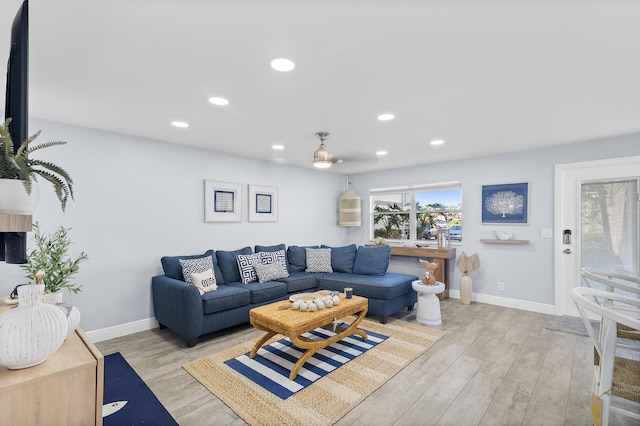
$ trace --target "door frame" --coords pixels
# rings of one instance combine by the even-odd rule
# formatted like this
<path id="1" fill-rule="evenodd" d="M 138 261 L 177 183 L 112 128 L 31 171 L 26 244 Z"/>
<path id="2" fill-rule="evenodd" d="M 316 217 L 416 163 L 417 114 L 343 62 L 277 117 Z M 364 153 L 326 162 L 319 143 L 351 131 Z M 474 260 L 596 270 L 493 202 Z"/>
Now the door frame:
<path id="1" fill-rule="evenodd" d="M 580 187 L 583 181 L 633 176 L 640 176 L 640 156 L 624 157 L 555 165 L 554 212 L 554 243 L 555 315 L 577 315 L 577 309 L 567 309 L 566 304 L 569 297 L 566 290 L 568 282 L 578 282 L 578 268 L 579 256 L 581 252 L 579 222 L 580 224 Z M 571 229 L 573 233 L 573 239 L 571 244 L 562 244 L 562 229 Z M 573 251 L 571 255 L 561 253 L 567 248 Z M 615 168 L 615 173 L 611 174 L 611 168 Z"/>

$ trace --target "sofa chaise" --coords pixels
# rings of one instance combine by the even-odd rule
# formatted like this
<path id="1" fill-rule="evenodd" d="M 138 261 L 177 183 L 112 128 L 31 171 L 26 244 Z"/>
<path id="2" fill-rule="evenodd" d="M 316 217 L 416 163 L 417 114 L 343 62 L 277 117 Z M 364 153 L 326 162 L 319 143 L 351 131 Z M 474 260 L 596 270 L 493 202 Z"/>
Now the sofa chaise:
<path id="1" fill-rule="evenodd" d="M 188 347 L 194 346 L 200 336 L 237 325 L 249 322 L 249 310 L 255 307 L 287 299 L 293 294 L 314 291 L 321 289 L 343 291 L 345 287 L 352 287 L 354 294 L 368 298 L 368 314 L 379 316 L 382 323 L 386 323 L 388 316 L 406 307 L 411 311 L 418 298 L 411 285 L 418 277 L 412 275 L 387 272 L 390 256 L 390 246 L 357 246 L 353 244 L 341 247 L 317 246 L 290 246 L 280 245 L 245 247 L 236 251 L 210 250 L 200 255 L 178 256 L 166 256 L 161 259 L 164 275 L 153 276 L 151 283 L 155 317 L 162 328 L 168 328 L 185 339 Z"/>

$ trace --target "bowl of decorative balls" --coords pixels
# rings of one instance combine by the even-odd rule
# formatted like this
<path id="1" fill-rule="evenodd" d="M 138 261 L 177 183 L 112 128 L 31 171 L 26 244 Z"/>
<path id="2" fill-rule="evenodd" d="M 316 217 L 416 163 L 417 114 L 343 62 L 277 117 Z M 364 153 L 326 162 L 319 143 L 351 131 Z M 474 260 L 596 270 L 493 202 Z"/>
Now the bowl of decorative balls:
<path id="1" fill-rule="evenodd" d="M 340 305 L 340 299 L 339 292 L 333 291 L 326 294 L 306 293 L 299 294 L 290 296 L 290 300 L 293 302 L 291 308 L 295 310 L 314 312 L 317 310 L 321 310 L 335 306 Z"/>

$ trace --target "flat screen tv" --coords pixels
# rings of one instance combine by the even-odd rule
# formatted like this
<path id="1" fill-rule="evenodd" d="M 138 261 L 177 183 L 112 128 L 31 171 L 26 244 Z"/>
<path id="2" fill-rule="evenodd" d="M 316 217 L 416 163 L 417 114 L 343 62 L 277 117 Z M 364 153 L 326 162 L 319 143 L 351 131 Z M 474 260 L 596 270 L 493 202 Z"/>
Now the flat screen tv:
<path id="1" fill-rule="evenodd" d="M 9 128 L 16 151 L 20 142 L 27 138 L 28 130 L 28 57 L 29 44 L 28 37 L 28 0 L 25 0 L 18 11 L 13 22 L 11 32 L 11 44 L 7 70 L 6 98 L 5 109 L 5 118 L 12 118 Z M 10 233 L 0 233 L 0 260 L 4 260 L 8 263 L 26 263 L 26 232 L 12 232 Z"/>

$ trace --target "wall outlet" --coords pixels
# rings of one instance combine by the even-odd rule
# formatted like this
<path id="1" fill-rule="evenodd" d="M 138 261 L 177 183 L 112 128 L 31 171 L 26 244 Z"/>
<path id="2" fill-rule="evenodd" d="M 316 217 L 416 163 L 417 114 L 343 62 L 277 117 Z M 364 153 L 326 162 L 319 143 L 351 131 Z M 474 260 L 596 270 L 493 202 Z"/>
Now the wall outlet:
<path id="1" fill-rule="evenodd" d="M 504 282 L 499 282 L 497 283 L 498 285 L 498 291 L 504 291 Z"/>

